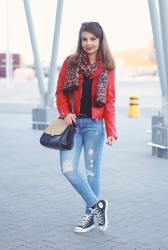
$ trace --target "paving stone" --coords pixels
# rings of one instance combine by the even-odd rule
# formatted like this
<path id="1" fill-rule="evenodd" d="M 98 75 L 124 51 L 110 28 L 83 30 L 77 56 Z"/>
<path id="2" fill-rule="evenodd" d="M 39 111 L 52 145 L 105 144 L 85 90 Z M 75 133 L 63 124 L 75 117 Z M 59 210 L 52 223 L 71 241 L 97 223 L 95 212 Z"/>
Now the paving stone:
<path id="1" fill-rule="evenodd" d="M 109 202 L 109 209 L 108 213 L 109 221 L 109 226 L 106 232 L 100 232 L 98 227 L 90 232 L 85 234 L 76 234 L 72 231 L 83 215 L 85 205 L 80 197 L 62 175 L 59 164 L 59 152 L 43 148 L 39 143 L 39 138 L 42 131 L 34 131 L 28 123 L 31 118 L 31 114 L 0 114 L 2 119 L 0 126 L 0 137 L 3 142 L 3 146 L 0 151 L 0 169 L 1 173 L 0 178 L 0 250 L 33 250 L 50 250 L 54 249 L 59 250 L 88 250 L 92 249 L 103 250 L 149 250 L 168 250 L 168 241 L 167 224 L 168 216 L 167 212 L 168 202 L 167 198 L 168 182 L 167 183 L 168 175 L 167 160 L 151 156 L 150 148 L 146 146 L 146 135 L 145 130 L 150 128 L 150 117 L 147 115 L 134 120 L 128 118 L 122 114 L 118 114 L 117 119 L 117 124 L 120 137 L 118 141 L 113 148 L 105 146 L 103 158 L 102 179 L 102 197 L 105 197 Z M 81 166 L 84 166 L 82 154 L 81 162 Z"/>

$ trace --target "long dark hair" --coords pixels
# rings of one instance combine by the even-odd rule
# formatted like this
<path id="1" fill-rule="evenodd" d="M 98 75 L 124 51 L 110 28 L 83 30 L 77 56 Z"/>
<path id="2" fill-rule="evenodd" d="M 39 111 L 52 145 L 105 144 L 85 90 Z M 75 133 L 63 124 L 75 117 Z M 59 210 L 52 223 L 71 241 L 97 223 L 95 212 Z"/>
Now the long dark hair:
<path id="1" fill-rule="evenodd" d="M 108 45 L 106 37 L 103 30 L 101 26 L 98 22 L 85 22 L 84 24 L 83 22 L 79 31 L 78 41 L 77 48 L 74 54 L 72 54 L 69 58 L 69 63 L 70 65 L 74 65 L 78 63 L 78 59 L 80 54 L 83 49 L 81 44 L 82 39 L 81 38 L 82 33 L 86 31 L 87 32 L 91 33 L 95 36 L 100 39 L 99 50 L 98 48 L 97 54 L 97 58 L 95 59 L 99 60 L 99 59 L 103 62 L 105 70 L 111 70 L 115 68 L 115 62 Z"/>

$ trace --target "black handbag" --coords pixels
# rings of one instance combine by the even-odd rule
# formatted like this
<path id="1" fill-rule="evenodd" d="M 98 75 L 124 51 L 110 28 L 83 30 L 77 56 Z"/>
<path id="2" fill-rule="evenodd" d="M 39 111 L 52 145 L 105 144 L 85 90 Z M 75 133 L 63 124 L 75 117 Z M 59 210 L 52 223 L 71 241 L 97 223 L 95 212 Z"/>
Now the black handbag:
<path id="1" fill-rule="evenodd" d="M 69 150 L 73 148 L 74 140 L 75 126 L 74 124 L 70 125 L 67 124 L 65 120 L 61 119 L 57 119 L 57 120 L 51 122 L 51 124 L 47 127 L 43 133 L 40 138 L 40 144 L 44 146 L 45 147 L 59 150 L 68 149 L 70 149 Z M 74 113 L 74 97 L 72 93 L 71 96 L 71 112 Z"/>

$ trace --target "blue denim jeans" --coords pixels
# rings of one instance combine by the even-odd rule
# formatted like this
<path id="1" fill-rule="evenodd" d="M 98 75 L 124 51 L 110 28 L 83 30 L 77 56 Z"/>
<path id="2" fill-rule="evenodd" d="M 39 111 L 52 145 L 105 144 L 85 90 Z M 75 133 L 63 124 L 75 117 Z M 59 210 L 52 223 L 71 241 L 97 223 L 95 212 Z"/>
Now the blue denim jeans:
<path id="1" fill-rule="evenodd" d="M 105 137 L 104 126 L 104 120 L 94 120 L 90 118 L 76 118 L 76 129 L 74 137 L 74 145 L 73 149 L 69 150 L 60 150 L 60 156 L 61 170 L 63 174 L 81 196 L 84 200 L 86 204 L 86 208 L 85 212 L 89 214 L 90 212 L 89 208 L 98 202 L 100 198 L 100 176 L 102 152 Z M 79 166 L 80 154 L 83 147 L 84 151 L 85 167 L 85 172 L 80 171 Z"/>

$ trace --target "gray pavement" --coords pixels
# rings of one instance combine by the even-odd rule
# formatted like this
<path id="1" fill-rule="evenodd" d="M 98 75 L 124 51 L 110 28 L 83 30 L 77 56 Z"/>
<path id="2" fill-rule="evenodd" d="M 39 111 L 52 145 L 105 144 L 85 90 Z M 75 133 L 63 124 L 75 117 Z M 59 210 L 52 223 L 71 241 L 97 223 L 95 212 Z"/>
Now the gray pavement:
<path id="1" fill-rule="evenodd" d="M 94 249 L 103 250 L 109 249 L 116 250 L 164 250 L 168 249 L 168 166 L 168 160 L 154 157 L 151 154 L 151 148 L 146 145 L 151 136 L 145 131 L 150 129 L 151 120 L 150 115 L 155 113 L 157 109 L 144 109 L 140 118 L 127 118 L 127 109 L 117 108 L 117 126 L 119 134 L 119 138 L 116 144 L 111 148 L 105 145 L 103 158 L 102 175 L 102 197 L 109 201 L 109 226 L 106 232 L 100 232 L 98 228 L 88 233 L 80 235 L 73 232 L 73 228 L 78 222 L 83 214 L 84 208 L 84 203 L 81 198 L 62 175 L 59 166 L 59 152 L 52 150 L 43 148 L 39 143 L 39 137 L 43 131 L 32 130 L 30 125 L 31 115 L 28 113 L 0 113 L 0 139 L 1 143 L 0 158 L 0 250 L 14 249 L 19 250 L 50 250 L 54 249 L 61 250 L 65 249 L 84 250 Z M 81 163 L 81 171 L 83 171 L 84 166 L 82 154 Z"/>

